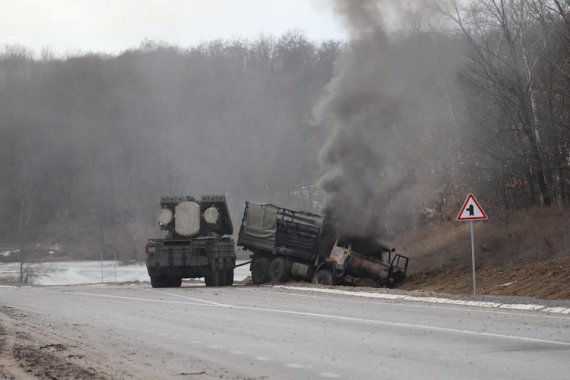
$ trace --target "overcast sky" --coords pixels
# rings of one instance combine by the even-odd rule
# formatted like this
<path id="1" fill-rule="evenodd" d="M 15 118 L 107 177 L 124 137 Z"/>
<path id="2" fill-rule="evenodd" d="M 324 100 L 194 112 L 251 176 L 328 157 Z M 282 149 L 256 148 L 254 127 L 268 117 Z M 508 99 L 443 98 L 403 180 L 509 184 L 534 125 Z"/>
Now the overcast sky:
<path id="1" fill-rule="evenodd" d="M 81 51 L 91 51 L 116 53 L 128 48 L 137 46 L 145 39 L 163 41 L 182 46 L 188 46 L 213 39 L 238 37 L 255 38 L 262 34 L 268 36 L 278 36 L 291 29 L 303 30 L 310 39 L 318 40 L 346 38 L 341 26 L 326 0 L 0 0 L 0 45 L 19 44 L 38 52 L 47 47 L 59 54 Z"/>

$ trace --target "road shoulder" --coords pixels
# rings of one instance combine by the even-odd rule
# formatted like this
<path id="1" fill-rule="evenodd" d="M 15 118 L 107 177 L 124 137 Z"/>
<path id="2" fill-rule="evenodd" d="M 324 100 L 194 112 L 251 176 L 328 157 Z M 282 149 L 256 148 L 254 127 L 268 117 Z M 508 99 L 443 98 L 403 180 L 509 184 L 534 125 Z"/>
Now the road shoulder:
<path id="1" fill-rule="evenodd" d="M 426 303 L 436 304 L 455 305 L 484 308 L 513 310 L 522 311 L 537 311 L 550 314 L 565 315 L 570 315 L 570 304 L 567 302 L 560 302 L 554 303 L 550 301 L 546 301 L 522 299 L 518 300 L 523 302 L 517 302 L 515 298 L 511 297 L 508 301 L 504 299 L 500 301 L 490 299 L 487 297 L 481 297 L 470 299 L 449 298 L 442 295 L 431 295 L 425 296 L 413 294 L 399 293 L 393 291 L 387 292 L 370 289 L 365 290 L 361 289 L 346 289 L 330 288 L 311 286 L 302 286 L 274 285 L 275 288 L 290 290 L 340 295 L 363 298 Z"/>
<path id="2" fill-rule="evenodd" d="M 1 340 L 0 353 L 0 378 L 15 379 L 55 378 L 60 379 L 86 378 L 93 379 L 105 379 L 110 377 L 100 371 L 95 369 L 85 355 L 68 343 L 55 338 L 48 333 L 39 333 L 34 323 L 28 322 L 29 316 L 12 307 L 1 305 L 0 310 L 0 334 Z"/>

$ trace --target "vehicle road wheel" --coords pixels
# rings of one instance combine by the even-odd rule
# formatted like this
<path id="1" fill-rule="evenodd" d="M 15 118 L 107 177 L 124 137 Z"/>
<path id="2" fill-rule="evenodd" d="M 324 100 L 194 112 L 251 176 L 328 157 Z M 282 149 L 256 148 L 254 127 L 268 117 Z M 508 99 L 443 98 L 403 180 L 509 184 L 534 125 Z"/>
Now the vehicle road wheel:
<path id="1" fill-rule="evenodd" d="M 269 281 L 268 266 L 269 268 L 269 259 L 266 257 L 259 257 L 254 259 L 251 265 L 251 274 L 253 283 L 257 285 L 262 284 Z"/>
<path id="2" fill-rule="evenodd" d="M 315 284 L 328 285 L 335 285 L 335 280 L 331 271 L 327 269 L 322 269 L 318 270 L 313 278 L 313 283 Z"/>
<path id="3" fill-rule="evenodd" d="M 165 276 L 163 275 L 159 275 L 161 276 L 152 276 L 150 277 L 151 283 L 152 288 L 162 288 L 167 286 L 167 280 Z"/>
<path id="4" fill-rule="evenodd" d="M 404 281 L 405 277 L 405 274 L 401 271 L 394 271 L 392 275 L 392 285 L 396 285 Z"/>
<path id="5" fill-rule="evenodd" d="M 214 270 L 210 276 L 205 276 L 205 283 L 207 287 L 211 287 L 218 286 L 222 285 L 220 279 L 221 281 L 221 270 Z"/>
<path id="6" fill-rule="evenodd" d="M 230 285 L 227 283 L 227 271 L 228 273 L 229 269 L 220 269 L 218 270 L 219 274 L 219 286 L 226 286 Z"/>
<path id="7" fill-rule="evenodd" d="M 180 277 L 172 277 L 174 278 L 169 278 L 169 286 L 172 287 L 181 287 L 182 282 L 182 278 Z"/>
<path id="8" fill-rule="evenodd" d="M 225 286 L 232 286 L 234 282 L 234 269 L 232 268 L 230 269 L 226 269 L 224 274 L 225 276 Z"/>
<path id="9" fill-rule="evenodd" d="M 287 281 L 290 277 L 291 273 L 291 267 L 292 265 L 290 261 L 284 258 L 279 257 L 272 260 L 269 266 L 268 271 L 269 275 L 269 279 L 271 283 L 283 283 Z"/>

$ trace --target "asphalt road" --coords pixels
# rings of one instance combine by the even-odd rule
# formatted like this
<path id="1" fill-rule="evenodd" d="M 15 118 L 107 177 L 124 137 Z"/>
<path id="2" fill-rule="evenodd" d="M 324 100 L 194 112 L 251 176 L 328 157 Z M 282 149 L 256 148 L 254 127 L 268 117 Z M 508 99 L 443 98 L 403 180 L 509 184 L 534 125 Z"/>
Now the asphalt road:
<path id="1" fill-rule="evenodd" d="M 230 288 L 185 287 L 178 289 L 155 290 L 146 285 L 130 286 L 98 286 L 0 288 L 0 305 L 14 307 L 22 317 L 14 324 L 82 353 L 94 368 L 100 368 L 107 377 L 162 378 L 261 378 L 304 379 L 333 378 L 366 379 L 570 379 L 570 317 L 531 312 L 499 311 L 458 306 L 396 302 L 264 287 L 235 286 Z"/>

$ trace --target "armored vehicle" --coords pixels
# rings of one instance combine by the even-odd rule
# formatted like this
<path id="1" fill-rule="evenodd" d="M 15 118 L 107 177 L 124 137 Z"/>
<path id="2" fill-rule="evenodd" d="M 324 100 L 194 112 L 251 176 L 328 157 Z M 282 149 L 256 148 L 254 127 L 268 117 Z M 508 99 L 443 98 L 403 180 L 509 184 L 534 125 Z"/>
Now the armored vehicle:
<path id="1" fill-rule="evenodd" d="M 161 230 L 167 231 L 166 237 L 162 239 L 149 239 L 146 248 L 146 264 L 152 287 L 179 287 L 183 278 L 197 278 L 204 277 L 206 286 L 229 286 L 233 284 L 236 257 L 234 249 L 234 242 L 231 236 L 233 232 L 233 227 L 226 201 L 225 196 L 221 195 L 205 195 L 198 200 L 191 196 L 162 196 L 160 202 L 161 209 L 158 216 L 158 220 Z"/>
<path id="2" fill-rule="evenodd" d="M 295 211 L 268 204 L 246 202 L 246 205 L 238 238 L 238 245 L 252 252 L 250 268 L 253 284 L 286 282 L 290 277 L 321 284 L 332 285 L 341 282 L 346 276 L 350 276 L 370 279 L 382 286 L 392 286 L 404 280 L 408 265 L 408 258 L 371 239 L 339 236 L 329 218 L 307 212 Z"/>

